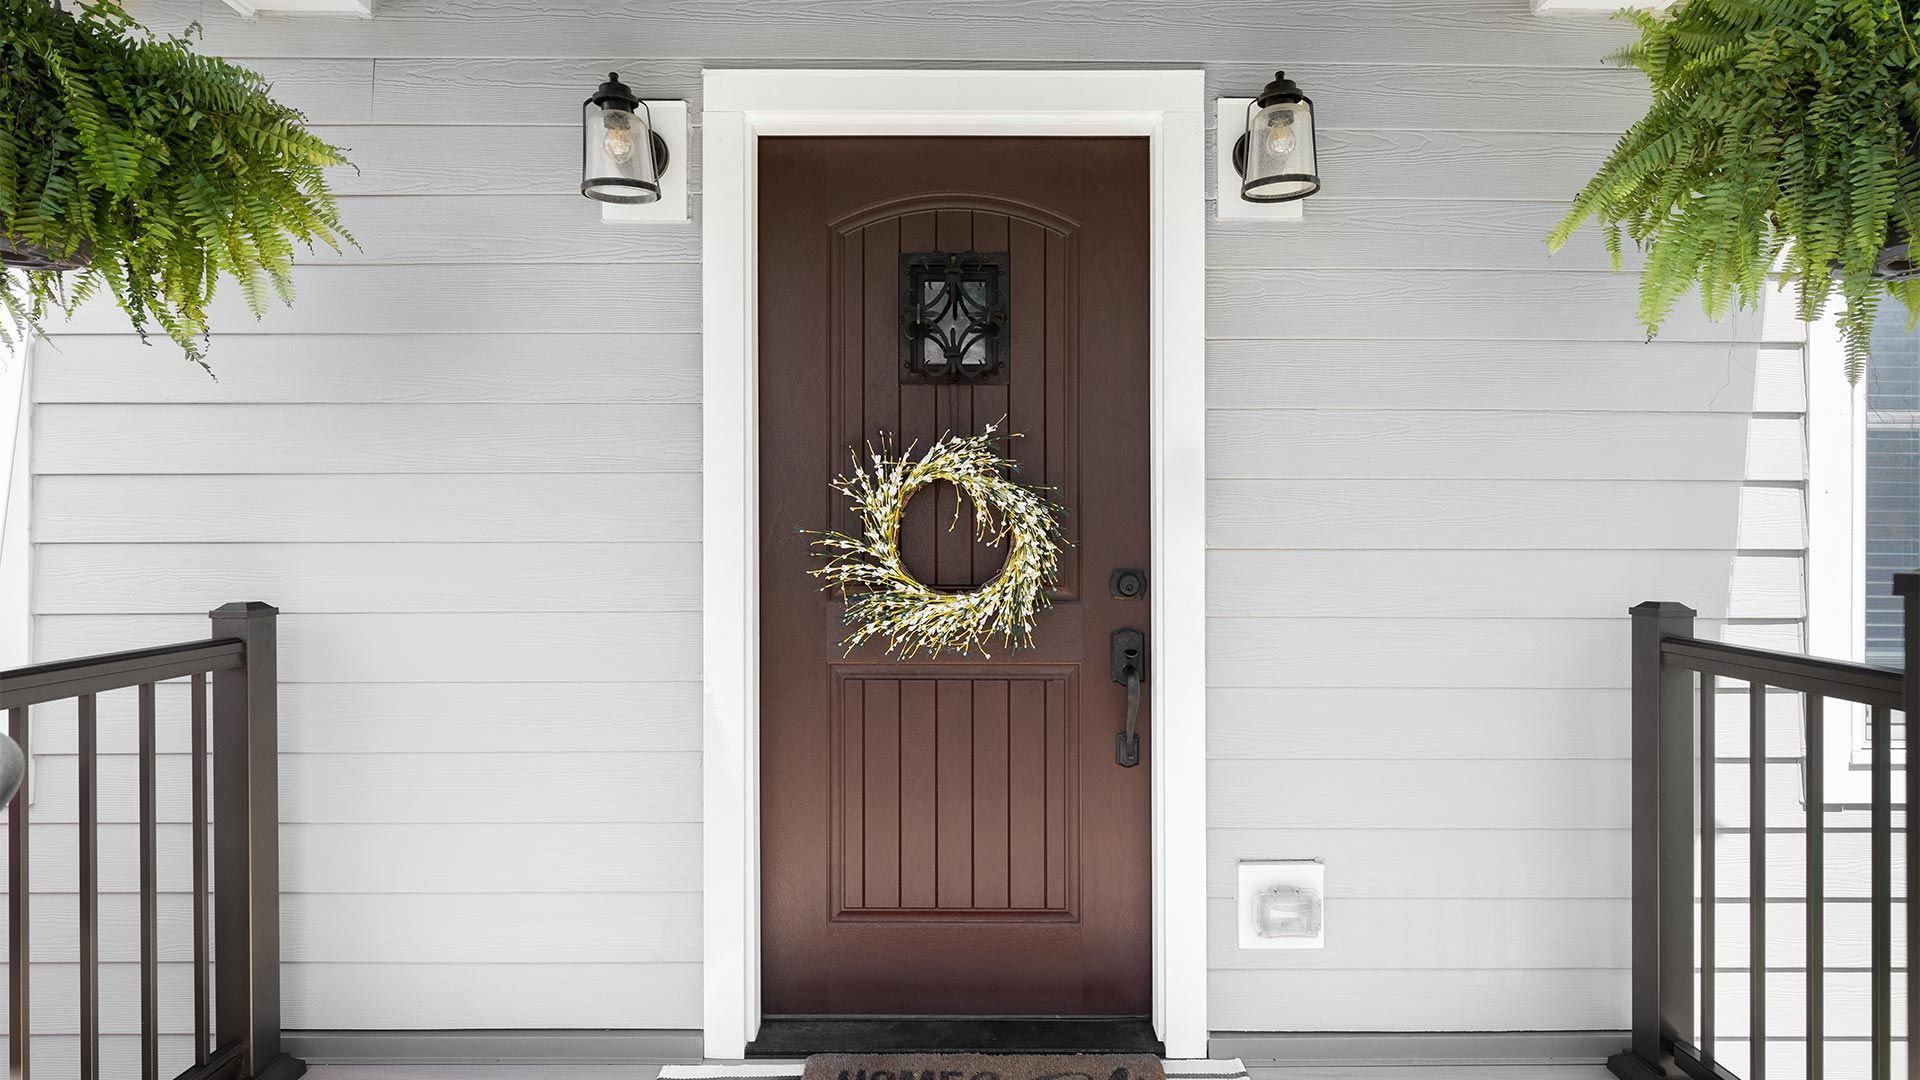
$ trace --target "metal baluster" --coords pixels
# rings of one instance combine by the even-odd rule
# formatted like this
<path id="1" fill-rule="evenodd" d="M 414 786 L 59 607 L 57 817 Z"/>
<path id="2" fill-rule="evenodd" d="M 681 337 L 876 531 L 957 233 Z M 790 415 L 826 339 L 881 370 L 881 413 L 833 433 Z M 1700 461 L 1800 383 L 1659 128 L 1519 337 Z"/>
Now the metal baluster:
<path id="1" fill-rule="evenodd" d="M 1891 711 L 1883 706 L 1871 709 L 1871 850 L 1872 854 L 1871 887 L 1872 961 L 1871 988 L 1872 1080 L 1891 1080 L 1891 845 Z"/>
<path id="2" fill-rule="evenodd" d="M 143 1080 L 159 1080 L 158 1055 L 157 865 L 157 749 L 155 741 L 155 689 L 152 683 L 142 683 L 138 689 L 138 745 L 140 921 L 140 963 L 141 1073 Z"/>
<path id="3" fill-rule="evenodd" d="M 1766 686 L 1758 681 L 1749 683 L 1749 729 L 1750 921 L 1750 1015 L 1751 1063 L 1746 1080 L 1765 1080 L 1767 1059 L 1766 1046 L 1767 1015 L 1766 1004 L 1766 824 Z"/>
<path id="4" fill-rule="evenodd" d="M 1717 842 L 1715 812 L 1717 758 L 1715 740 L 1717 677 L 1702 673 L 1700 677 L 1699 726 L 1700 753 L 1699 814 L 1701 835 L 1700 880 L 1701 893 L 1700 918 L 1700 1003 L 1698 1044 L 1703 1062 L 1714 1062 L 1716 1015 L 1715 989 L 1716 963 Z"/>
<path id="5" fill-rule="evenodd" d="M 78 780 L 80 825 L 79 832 L 80 1058 L 81 1080 L 99 1080 L 99 978 L 98 777 L 97 698 L 92 693 L 78 697 Z"/>
<path id="6" fill-rule="evenodd" d="M 1806 784 L 1806 862 L 1807 1080 L 1822 1080 L 1824 1061 L 1824 756 L 1824 698 L 1815 693 L 1805 696 Z"/>
<path id="7" fill-rule="evenodd" d="M 30 1073 L 30 995 L 28 947 L 29 889 L 28 795 L 32 755 L 30 743 L 28 708 L 17 707 L 9 710 L 9 734 L 29 762 L 28 777 L 24 777 L 10 807 L 8 832 L 9 870 L 8 920 L 9 924 L 9 1051 L 11 1080 L 28 1080 Z"/>
<path id="8" fill-rule="evenodd" d="M 208 924 L 207 803 L 208 795 L 206 673 L 192 676 L 191 693 L 191 759 L 192 838 L 191 845 L 193 899 L 195 1063 L 206 1065 L 210 1056 L 210 965 Z"/>

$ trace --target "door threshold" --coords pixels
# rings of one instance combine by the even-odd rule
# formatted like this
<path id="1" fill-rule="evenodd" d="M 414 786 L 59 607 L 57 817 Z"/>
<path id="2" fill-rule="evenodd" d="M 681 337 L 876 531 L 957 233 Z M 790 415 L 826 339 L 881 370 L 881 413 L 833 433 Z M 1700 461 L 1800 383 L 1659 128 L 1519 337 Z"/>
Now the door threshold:
<path id="1" fill-rule="evenodd" d="M 767 1016 L 761 1023 L 758 1037 L 745 1048 L 747 1058 L 796 1057 L 819 1053 L 967 1052 L 972 1053 L 1144 1053 L 1160 1056 L 1164 1050 L 1147 1017 L 984 1017 L 962 1016 Z"/>

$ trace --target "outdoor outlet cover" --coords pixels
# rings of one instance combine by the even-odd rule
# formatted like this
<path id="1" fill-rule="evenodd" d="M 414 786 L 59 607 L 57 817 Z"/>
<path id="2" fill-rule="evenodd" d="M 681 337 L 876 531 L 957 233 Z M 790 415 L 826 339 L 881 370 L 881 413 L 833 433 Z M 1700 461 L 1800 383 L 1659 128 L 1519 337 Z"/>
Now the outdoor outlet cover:
<path id="1" fill-rule="evenodd" d="M 1323 949 L 1325 945 L 1325 865 L 1317 860 L 1240 861 L 1236 905 L 1238 946 L 1242 949 Z"/>

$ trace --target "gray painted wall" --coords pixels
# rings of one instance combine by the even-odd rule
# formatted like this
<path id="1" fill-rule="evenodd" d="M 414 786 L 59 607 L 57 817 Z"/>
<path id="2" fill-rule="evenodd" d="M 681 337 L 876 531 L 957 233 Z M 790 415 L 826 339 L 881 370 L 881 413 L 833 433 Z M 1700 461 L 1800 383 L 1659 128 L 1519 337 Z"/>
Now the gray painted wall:
<path id="1" fill-rule="evenodd" d="M 302 259 L 299 304 L 254 323 L 236 301 L 221 312 L 213 383 L 164 347 L 143 349 L 113 312 L 90 312 L 37 353 L 32 424 L 38 652 L 48 658 L 200 634 L 200 612 L 230 598 L 268 598 L 283 607 L 286 1022 L 293 1028 L 698 1026 L 698 151 L 694 224 L 606 227 L 576 194 L 578 100 L 611 67 L 649 95 L 699 101 L 703 65 L 1207 66 L 1211 93 L 1245 94 L 1283 64 L 1317 100 L 1326 186 L 1299 223 L 1212 223 L 1208 242 L 1212 1023 L 1217 1030 L 1607 1029 L 1625 1026 L 1627 990 L 1626 606 L 1651 597 L 1685 600 L 1746 640 L 1796 645 L 1803 606 L 1802 419 L 1792 406 L 1748 418 L 1755 390 L 1798 380 L 1798 356 L 1764 348 L 1760 318 L 1716 326 L 1684 308 L 1652 345 L 1633 323 L 1634 274 L 1612 273 L 1592 236 L 1550 260 L 1539 238 L 1644 100 L 1638 77 L 1599 62 L 1623 38 L 1605 22 L 1535 19 L 1523 0 L 1050 4 L 1033 0 L 938 4 L 390 0 L 375 20 L 236 18 L 221 5 L 163 0 L 137 8 L 158 25 L 204 20 L 206 48 L 256 64 L 360 165 L 337 181 L 362 250 Z M 1321 953 L 1234 950 L 1229 896 L 1235 859 L 1313 856 L 1328 862 L 1330 946 Z M 44 717 L 41 821 L 71 821 L 72 719 Z M 131 881 L 130 756 L 106 766 L 109 880 Z M 71 879 L 48 867 L 43 918 L 68 921 Z M 107 703 L 109 747 L 131 747 L 130 705 Z M 111 897 L 102 921 L 131 942 L 132 897 Z M 105 987 L 124 1006 L 135 984 L 122 946 Z M 185 869 L 182 827 L 161 832 L 175 890 Z M 38 977 L 53 1001 L 64 969 Z"/>

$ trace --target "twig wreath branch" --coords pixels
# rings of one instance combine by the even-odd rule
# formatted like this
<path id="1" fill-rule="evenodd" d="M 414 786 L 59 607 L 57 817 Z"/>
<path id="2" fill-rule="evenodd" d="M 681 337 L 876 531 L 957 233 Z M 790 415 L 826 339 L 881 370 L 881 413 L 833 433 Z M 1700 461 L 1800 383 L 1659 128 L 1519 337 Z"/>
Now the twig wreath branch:
<path id="1" fill-rule="evenodd" d="M 810 573 L 824 581 L 823 591 L 839 590 L 845 601 L 844 622 L 853 628 L 842 642 L 849 653 L 871 639 L 885 639 L 889 657 L 904 659 L 951 650 L 988 656 L 987 645 L 997 635 L 1008 648 L 1031 648 L 1035 616 L 1050 605 L 1049 592 L 1058 581 L 1060 551 L 1067 542 L 1058 517 L 1065 512 L 1041 490 L 1009 479 L 1014 464 L 997 449 L 994 424 L 977 435 L 945 435 L 916 459 L 911 444 L 896 457 L 885 435 L 877 452 L 869 443 L 865 466 L 854 453 L 851 471 L 831 484 L 850 499 L 859 522 L 860 536 L 834 531 L 814 533 L 813 549 L 828 561 Z M 898 539 L 909 500 L 922 488 L 941 481 L 952 483 L 975 508 L 976 536 L 983 543 L 1007 542 L 1006 562 L 988 582 L 972 590 L 951 593 L 919 582 L 905 566 Z M 958 508 L 948 530 L 958 527 Z"/>

